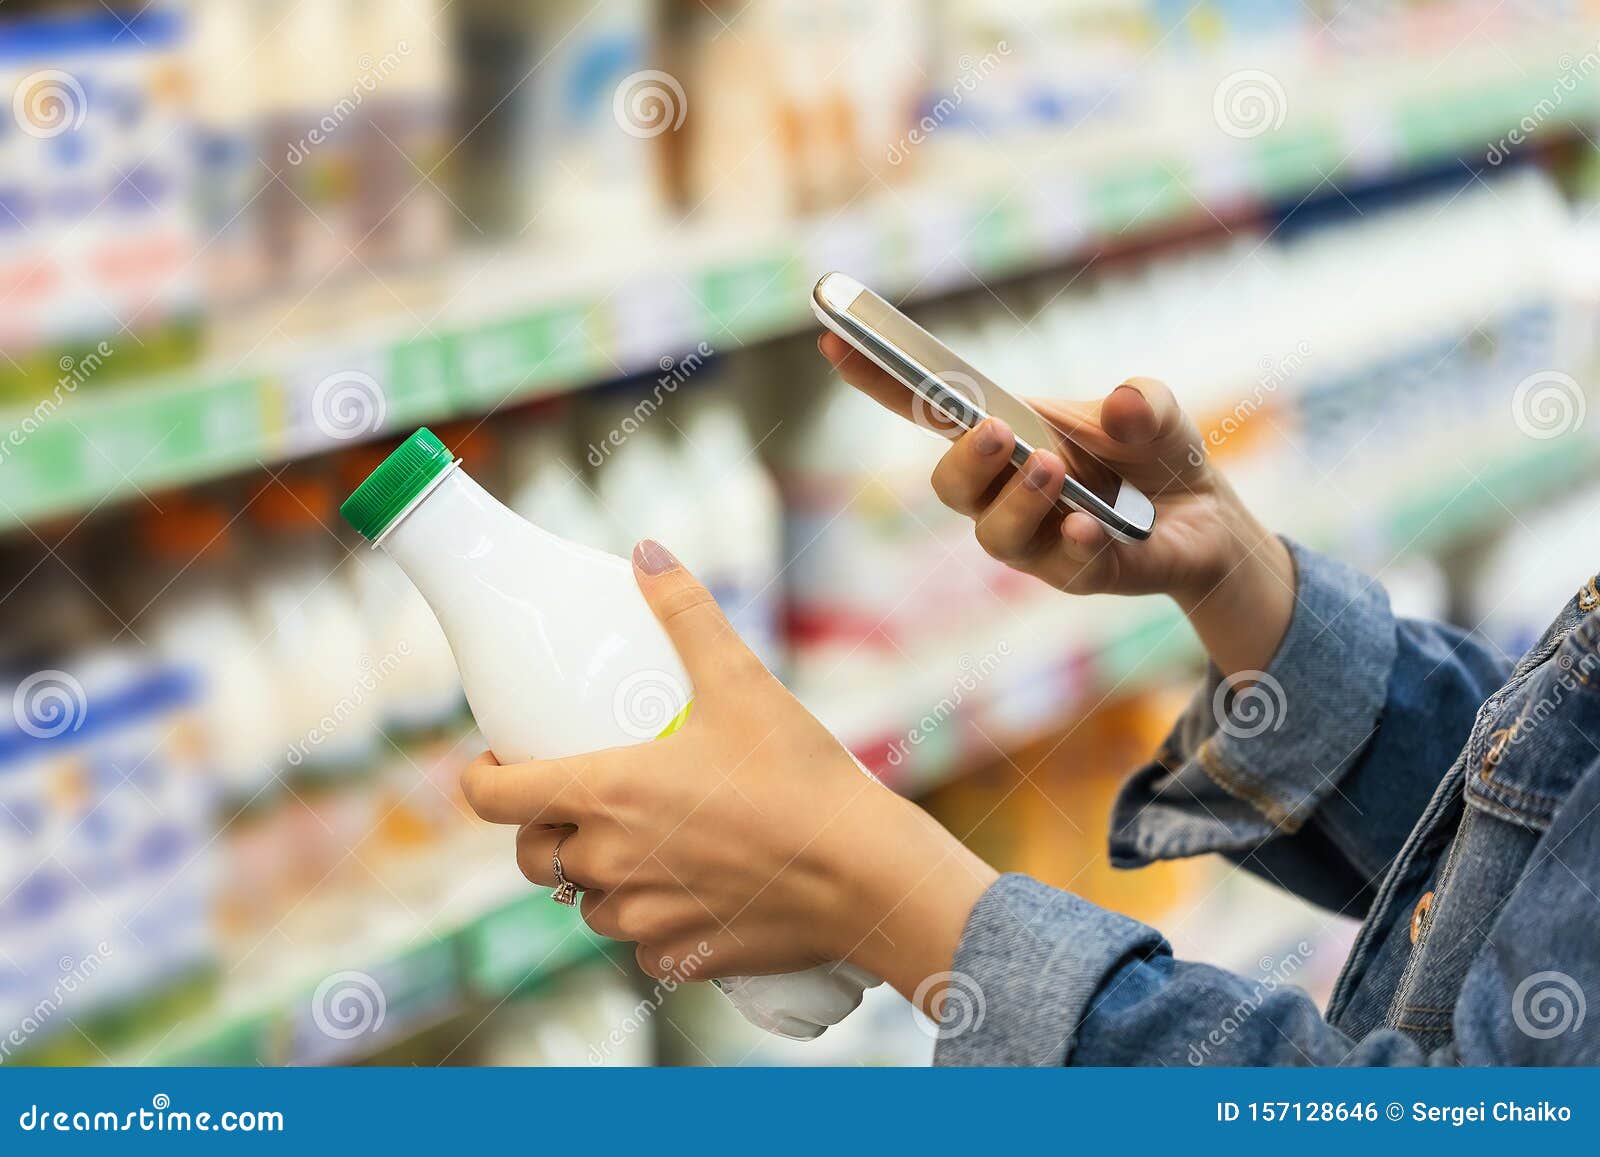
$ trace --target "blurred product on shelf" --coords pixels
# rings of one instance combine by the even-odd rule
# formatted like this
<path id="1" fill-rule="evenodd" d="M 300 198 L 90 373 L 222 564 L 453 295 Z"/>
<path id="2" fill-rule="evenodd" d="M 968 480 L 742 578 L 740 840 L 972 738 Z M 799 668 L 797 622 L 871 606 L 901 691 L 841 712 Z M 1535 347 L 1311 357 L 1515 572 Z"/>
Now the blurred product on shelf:
<path id="1" fill-rule="evenodd" d="M 508 505 L 520 516 L 562 538 L 596 549 L 608 549 L 612 544 L 608 518 L 581 472 L 581 460 L 569 454 L 570 439 L 562 427 L 530 426 L 520 434 L 517 456 L 525 465 L 522 478 L 509 497 Z"/>
<path id="2" fill-rule="evenodd" d="M 669 79 L 648 68 L 654 52 L 654 0 L 627 0 L 595 6 L 580 0 L 561 0 L 539 5 L 535 64 L 520 84 L 517 110 L 532 141 L 529 166 L 517 181 L 527 198 L 519 230 L 564 248 L 574 238 L 590 239 L 597 231 L 614 237 L 654 233 L 663 227 L 666 206 L 660 193 L 659 150 L 651 139 L 678 126 L 686 112 Z"/>
<path id="3" fill-rule="evenodd" d="M 621 1067 L 650 1065 L 655 1059 L 660 1028 L 651 1018 L 656 1006 L 649 995 L 641 997 L 618 964 L 599 962 L 572 970 L 531 994 L 514 999 L 496 1011 L 491 1030 L 472 1037 L 472 1063 L 493 1066 L 576 1066 Z"/>
<path id="4" fill-rule="evenodd" d="M 84 1063 L 103 1059 L 94 1039 L 178 1015 L 212 959 L 211 914 L 220 871 L 212 847 L 214 798 L 189 713 L 195 687 L 185 673 L 110 638 L 110 631 L 96 638 L 59 637 L 69 651 L 36 653 L 22 678 L 10 672 L 4 690 L 15 708 L 0 732 L 0 924 L 9 959 L 0 971 L 0 1015 L 9 1028 L 0 1056 L 28 1055 Z M 87 622 L 97 618 L 98 609 L 82 605 L 72 613 Z"/>
<path id="5" fill-rule="evenodd" d="M 847 0 L 757 0 L 740 14 L 740 35 L 725 35 L 729 6 L 671 0 L 665 51 L 671 72 L 684 80 L 660 81 L 655 98 L 692 110 L 672 159 L 676 199 L 683 207 L 716 220 L 771 220 L 846 204 L 891 170 L 889 151 L 916 103 L 926 61 L 929 7 L 902 0 L 868 4 Z"/>
<path id="6" fill-rule="evenodd" d="M 701 386 L 686 398 L 680 451 L 687 477 L 688 504 L 701 514 L 698 557 L 682 556 L 727 613 L 735 630 L 770 669 L 782 675 L 785 669 L 779 617 L 785 590 L 782 576 L 784 510 L 776 482 L 763 463 L 739 407 L 723 386 Z"/>
<path id="7" fill-rule="evenodd" d="M 158 6 L 124 19 L 101 9 L 0 20 L 0 89 L 14 97 L 0 126 L 0 354 L 0 401 L 34 401 L 68 378 L 72 389 L 159 370 L 189 359 L 198 345 L 201 286 L 195 268 L 201 245 L 188 203 L 194 165 L 185 144 L 189 101 L 182 62 L 183 27 L 175 13 Z"/>
<path id="8" fill-rule="evenodd" d="M 784 590 L 781 570 L 784 514 L 776 485 L 761 460 L 738 404 L 723 384 L 710 380 L 687 387 L 681 400 L 664 403 L 659 423 L 650 420 L 657 411 L 654 389 L 642 402 L 619 401 L 596 409 L 597 432 L 590 444 L 590 462 L 597 460 L 596 497 L 613 528 L 609 549 L 625 557 L 642 537 L 673 544 L 673 549 L 716 596 L 739 633 L 769 668 L 781 673 L 786 663 L 778 625 Z M 712 380 L 719 371 L 708 364 L 703 373 Z"/>
<path id="9" fill-rule="evenodd" d="M 1588 586 L 1591 603 L 1600 606 L 1600 590 L 1596 590 L 1594 556 L 1583 536 L 1572 532 L 1592 519 L 1600 501 L 1600 486 L 1590 485 L 1560 496 L 1510 525 L 1479 561 L 1465 595 L 1464 618 L 1512 659 L 1525 653 L 1537 643 L 1554 609 L 1562 606 L 1576 590 Z"/>
<path id="10" fill-rule="evenodd" d="M 346 0 L 312 6 L 284 0 L 196 0 L 193 16 L 200 74 L 207 83 L 195 102 L 203 140 L 221 171 L 195 189 L 207 225 L 225 244 L 209 261 L 226 295 L 215 301 L 214 346 L 219 357 L 247 355 L 269 337 L 322 333 L 388 313 L 406 314 L 437 290 L 436 264 L 450 252 L 453 224 L 440 167 L 448 151 L 452 81 L 445 21 L 436 0 Z"/>

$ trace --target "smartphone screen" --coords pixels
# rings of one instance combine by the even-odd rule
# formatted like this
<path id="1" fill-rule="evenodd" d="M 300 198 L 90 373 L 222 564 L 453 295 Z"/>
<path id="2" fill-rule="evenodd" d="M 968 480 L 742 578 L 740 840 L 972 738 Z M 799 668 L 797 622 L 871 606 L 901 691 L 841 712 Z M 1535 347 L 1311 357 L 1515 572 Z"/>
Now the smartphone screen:
<path id="1" fill-rule="evenodd" d="M 1004 420 L 1019 442 L 1019 463 L 1033 449 L 1049 449 L 1063 456 L 1070 468 L 1084 453 L 1071 445 L 1067 436 L 1020 399 L 1011 395 L 878 295 L 842 277 L 830 286 L 831 274 L 818 284 L 818 298 L 862 328 L 853 338 L 870 343 L 879 358 L 896 364 L 892 372 L 930 400 L 945 419 L 941 433 L 953 438 L 990 416 Z M 1116 503 L 1121 483 L 1102 470 L 1079 470 L 1074 481 L 1110 507 Z M 916 413 L 917 424 L 940 428 L 934 413 Z"/>

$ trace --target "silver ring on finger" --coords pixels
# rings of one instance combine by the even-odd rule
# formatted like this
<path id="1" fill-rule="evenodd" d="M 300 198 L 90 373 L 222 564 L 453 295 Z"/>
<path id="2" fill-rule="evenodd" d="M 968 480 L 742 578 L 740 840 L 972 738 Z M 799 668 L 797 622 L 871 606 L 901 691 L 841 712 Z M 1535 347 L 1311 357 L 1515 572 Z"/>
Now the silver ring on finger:
<path id="1" fill-rule="evenodd" d="M 556 886 L 550 897 L 557 904 L 570 907 L 576 905 L 580 891 L 576 885 L 566 878 L 560 856 L 561 845 L 574 833 L 569 832 L 558 841 L 552 852 L 552 866 L 556 882 Z"/>

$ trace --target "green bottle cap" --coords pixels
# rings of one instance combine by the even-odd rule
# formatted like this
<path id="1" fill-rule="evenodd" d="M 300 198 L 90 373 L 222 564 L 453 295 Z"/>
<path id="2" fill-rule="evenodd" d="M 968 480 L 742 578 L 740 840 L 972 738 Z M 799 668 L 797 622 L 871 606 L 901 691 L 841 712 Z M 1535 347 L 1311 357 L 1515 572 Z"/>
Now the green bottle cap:
<path id="1" fill-rule="evenodd" d="M 437 436 L 425 427 L 415 431 L 372 472 L 341 505 L 340 512 L 346 521 L 367 540 L 377 540 L 401 513 L 453 464 L 454 458 Z"/>

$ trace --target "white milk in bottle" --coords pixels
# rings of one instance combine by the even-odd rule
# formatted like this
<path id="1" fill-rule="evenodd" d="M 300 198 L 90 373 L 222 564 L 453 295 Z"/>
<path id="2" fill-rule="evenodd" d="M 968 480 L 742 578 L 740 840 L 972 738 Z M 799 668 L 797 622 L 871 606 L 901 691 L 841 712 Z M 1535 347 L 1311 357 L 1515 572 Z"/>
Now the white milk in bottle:
<path id="1" fill-rule="evenodd" d="M 693 695 L 687 672 L 643 597 L 627 560 L 563 540 L 516 516 L 469 477 L 435 435 L 421 428 L 384 461 L 340 508 L 350 525 L 392 557 L 427 598 L 450 642 L 476 722 L 500 762 L 555 758 L 648 740 L 675 731 L 687 717 Z M 767 1031 L 798 1039 L 814 1038 L 854 1009 L 873 978 L 848 964 L 834 964 L 790 975 L 726 979 L 720 985 L 746 1019 Z"/>

